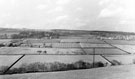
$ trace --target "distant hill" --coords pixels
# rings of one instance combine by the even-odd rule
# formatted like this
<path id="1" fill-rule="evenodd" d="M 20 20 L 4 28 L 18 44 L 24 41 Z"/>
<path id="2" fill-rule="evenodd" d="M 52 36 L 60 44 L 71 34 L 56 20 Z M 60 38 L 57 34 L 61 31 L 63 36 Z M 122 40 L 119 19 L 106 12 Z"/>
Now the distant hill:
<path id="1" fill-rule="evenodd" d="M 125 34 L 129 35 L 127 34 L 131 35 L 135 35 L 135 32 L 128 32 L 114 31 L 101 31 L 95 30 L 97 31 L 89 30 L 91 31 L 85 30 L 74 30 L 62 29 L 58 29 L 46 30 L 32 29 L 28 29 L 24 28 L 22 29 L 8 28 L 0 28 L 0 33 L 5 32 L 5 33 L 8 32 L 14 32 L 27 31 L 47 31 L 61 33 L 106 33 L 119 34 Z"/>
<path id="2" fill-rule="evenodd" d="M 82 35 L 93 35 L 97 37 L 99 39 L 111 39 L 126 40 L 135 40 L 135 33 L 133 32 L 126 32 L 112 31 L 95 31 L 89 30 L 91 31 L 85 30 L 75 30 L 61 29 L 44 30 L 34 29 L 20 29 L 6 28 L 0 28 L 0 35 L 4 35 L 7 34 L 9 36 L 13 34 L 19 34 L 21 32 L 25 32 L 34 33 L 34 32 L 38 35 L 37 33 L 41 34 L 40 32 L 44 33 L 43 32 L 48 34 L 49 36 L 54 35 L 58 37 L 58 35 L 61 36 L 69 36 L 73 35 L 71 36 Z M 27 37 L 29 37 L 28 35 Z M 43 36 L 44 38 L 44 35 Z"/>

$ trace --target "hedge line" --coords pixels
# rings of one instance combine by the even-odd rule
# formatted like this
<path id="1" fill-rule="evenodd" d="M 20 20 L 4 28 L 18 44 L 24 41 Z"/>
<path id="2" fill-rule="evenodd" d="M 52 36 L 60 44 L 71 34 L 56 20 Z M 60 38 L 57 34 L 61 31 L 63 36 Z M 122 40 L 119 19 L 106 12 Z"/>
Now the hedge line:
<path id="1" fill-rule="evenodd" d="M 61 71 L 73 70 L 80 69 L 88 69 L 93 68 L 93 63 L 91 63 L 85 62 L 81 60 L 73 63 L 67 64 L 58 62 L 48 63 L 43 63 L 37 62 L 29 64 L 24 63 L 24 65 L 23 63 L 20 67 L 16 68 L 13 68 L 9 70 L 6 74 L 10 74 L 25 73 L 40 72 L 46 72 Z M 94 67 L 103 67 L 107 65 L 101 62 L 95 62 Z M 9 66 L 2 66 L 0 69 L 1 73 L 5 71 L 8 67 Z"/>

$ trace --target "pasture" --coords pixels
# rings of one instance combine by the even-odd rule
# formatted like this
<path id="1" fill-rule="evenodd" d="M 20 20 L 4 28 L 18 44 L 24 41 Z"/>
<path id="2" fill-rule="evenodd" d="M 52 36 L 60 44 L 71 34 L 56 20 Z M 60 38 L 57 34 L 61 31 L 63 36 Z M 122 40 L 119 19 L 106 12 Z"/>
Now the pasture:
<path id="1" fill-rule="evenodd" d="M 20 60 L 20 61 L 15 64 L 12 68 L 21 66 L 23 64 L 28 64 L 38 62 L 44 63 L 47 62 L 55 62 L 68 63 L 72 63 L 81 60 L 92 63 L 95 62 L 99 62 L 108 63 L 109 67 L 112 63 L 110 62 L 115 62 L 113 61 L 123 64 L 134 64 L 135 60 L 134 62 L 135 56 L 130 54 L 124 51 L 127 51 L 131 53 L 134 53 L 134 44 L 131 44 L 126 41 L 123 41 L 121 42 L 115 40 L 111 40 L 111 42 L 107 40 L 105 43 L 104 40 L 92 39 L 23 39 L 22 45 L 15 47 L 0 47 L 0 55 L 1 53 L 0 60 L 1 58 L 0 63 L 2 63 L 0 66 L 9 66 L 13 63 L 20 57 L 24 54 L 26 55 Z M 126 50 L 129 49 L 130 51 Z M 116 42 L 120 42 L 118 43 Z M 6 43 L 6 40 L 5 41 Z M 121 49 L 123 50 L 120 50 Z"/>

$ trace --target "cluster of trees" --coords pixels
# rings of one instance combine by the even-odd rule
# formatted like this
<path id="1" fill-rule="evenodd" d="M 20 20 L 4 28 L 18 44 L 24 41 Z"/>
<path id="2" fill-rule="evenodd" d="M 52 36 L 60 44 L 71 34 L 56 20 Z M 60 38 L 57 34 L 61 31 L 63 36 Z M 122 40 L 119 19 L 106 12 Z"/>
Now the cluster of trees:
<path id="1" fill-rule="evenodd" d="M 11 35 L 12 40 L 13 39 L 17 39 L 28 38 L 38 38 L 51 37 L 57 37 L 58 39 L 59 35 L 58 33 L 49 32 L 37 31 L 23 31 L 18 34 L 15 34 Z"/>
<path id="2" fill-rule="evenodd" d="M 23 73 L 38 72 L 46 72 L 61 71 L 71 70 L 82 69 L 86 69 L 93 68 L 93 64 L 91 63 L 85 62 L 81 60 L 70 64 L 66 64 L 58 62 L 50 63 L 42 63 L 38 62 L 29 64 L 25 64 L 27 63 L 21 65 L 21 66 L 17 68 L 13 68 L 9 70 L 6 74 L 10 74 Z M 100 62 L 95 62 L 94 67 L 102 67 L 106 66 L 104 63 Z M 0 68 L 0 71 L 3 72 L 8 68 L 8 66 L 4 66 Z"/>
<path id="3" fill-rule="evenodd" d="M 22 43 L 23 45 L 23 40 L 17 39 L 12 39 L 11 41 L 3 43 L 0 43 L 0 47 L 16 47 L 21 45 Z"/>

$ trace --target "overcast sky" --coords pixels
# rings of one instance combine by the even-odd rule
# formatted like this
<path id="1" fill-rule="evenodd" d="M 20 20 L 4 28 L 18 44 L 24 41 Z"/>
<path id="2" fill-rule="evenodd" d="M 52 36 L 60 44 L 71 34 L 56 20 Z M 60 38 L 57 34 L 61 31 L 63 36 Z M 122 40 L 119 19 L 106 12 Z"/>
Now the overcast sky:
<path id="1" fill-rule="evenodd" d="M 0 0 L 0 27 L 11 28 L 19 28 L 46 29 L 71 29 L 98 30 L 105 30 L 120 31 L 124 31 L 135 32 L 135 0 Z"/>

